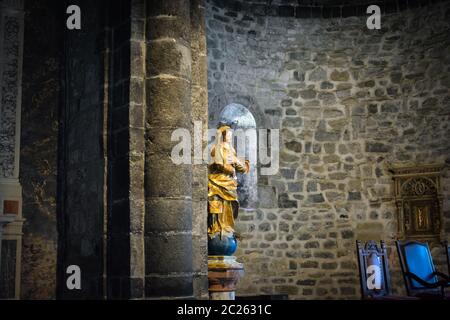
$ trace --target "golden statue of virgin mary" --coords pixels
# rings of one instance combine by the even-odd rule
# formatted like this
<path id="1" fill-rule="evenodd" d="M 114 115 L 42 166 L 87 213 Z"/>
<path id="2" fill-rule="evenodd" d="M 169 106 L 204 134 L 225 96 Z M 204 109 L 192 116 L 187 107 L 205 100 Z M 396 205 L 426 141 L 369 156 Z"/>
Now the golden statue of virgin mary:
<path id="1" fill-rule="evenodd" d="M 235 219 L 237 218 L 239 205 L 237 191 L 238 186 L 236 172 L 248 173 L 250 168 L 248 160 L 242 161 L 237 158 L 236 152 L 232 144 L 232 137 L 233 133 L 231 127 L 227 125 L 219 125 L 216 136 L 216 140 L 211 152 L 212 162 L 209 166 L 208 193 L 208 234 L 211 239 L 218 235 L 234 236 Z"/>

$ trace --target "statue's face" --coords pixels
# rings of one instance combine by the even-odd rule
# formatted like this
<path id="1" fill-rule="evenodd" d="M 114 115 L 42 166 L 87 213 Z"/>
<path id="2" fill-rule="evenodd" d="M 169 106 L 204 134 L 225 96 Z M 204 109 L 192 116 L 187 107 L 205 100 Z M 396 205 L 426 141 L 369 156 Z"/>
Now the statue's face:
<path id="1" fill-rule="evenodd" d="M 232 140 L 233 133 L 231 129 L 230 129 L 226 131 L 225 140 L 227 142 L 231 142 Z"/>
<path id="2" fill-rule="evenodd" d="M 232 142 L 233 130 L 229 128 L 220 128 L 219 131 L 223 131 L 220 133 L 221 137 L 220 137 L 221 142 Z"/>

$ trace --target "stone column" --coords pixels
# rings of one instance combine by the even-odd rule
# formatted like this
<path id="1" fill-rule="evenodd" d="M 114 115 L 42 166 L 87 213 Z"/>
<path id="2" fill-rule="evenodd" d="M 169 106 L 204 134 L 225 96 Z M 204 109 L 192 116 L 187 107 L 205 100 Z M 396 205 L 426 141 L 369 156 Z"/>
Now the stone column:
<path id="1" fill-rule="evenodd" d="M 145 18 L 145 0 L 131 0 L 131 30 L 130 53 L 131 57 L 130 62 L 130 92 L 129 97 L 130 101 L 129 114 L 129 142 L 130 146 L 129 153 L 130 187 L 129 201 L 130 209 L 130 297 L 134 299 L 144 297 L 145 269 L 145 259 L 144 230 L 145 208 L 144 179 L 145 154 L 144 150 L 145 132 L 145 123 L 144 119 L 145 109 Z"/>
<path id="2" fill-rule="evenodd" d="M 145 292 L 147 298 L 188 298 L 193 296 L 192 212 L 192 164 L 175 165 L 170 158 L 172 148 L 178 142 L 171 142 L 171 134 L 175 129 L 182 128 L 191 129 L 191 76 L 190 19 L 190 2 L 183 0 L 156 0 L 147 2 L 147 15 L 146 102 L 145 189 L 145 273 Z"/>

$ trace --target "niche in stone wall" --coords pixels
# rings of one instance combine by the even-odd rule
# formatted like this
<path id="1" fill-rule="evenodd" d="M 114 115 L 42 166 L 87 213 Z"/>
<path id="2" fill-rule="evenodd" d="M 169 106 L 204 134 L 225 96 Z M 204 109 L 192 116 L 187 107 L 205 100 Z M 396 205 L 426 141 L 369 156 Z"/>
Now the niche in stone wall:
<path id="1" fill-rule="evenodd" d="M 395 197 L 398 214 L 398 239 L 414 239 L 423 240 L 440 239 L 442 226 L 442 215 L 443 197 L 441 189 L 441 173 L 444 165 L 424 165 L 412 167 L 397 167 L 391 168 L 395 185 Z"/>
<path id="2" fill-rule="evenodd" d="M 240 158 L 249 159 L 251 168 L 249 174 L 237 174 L 238 178 L 238 193 L 240 205 L 243 208 L 253 208 L 257 200 L 257 163 L 256 159 L 257 155 L 257 137 L 256 122 L 254 117 L 250 111 L 243 105 L 235 103 L 230 103 L 221 112 L 219 118 L 219 122 L 232 122 L 236 123 L 234 133 L 234 146 Z"/>

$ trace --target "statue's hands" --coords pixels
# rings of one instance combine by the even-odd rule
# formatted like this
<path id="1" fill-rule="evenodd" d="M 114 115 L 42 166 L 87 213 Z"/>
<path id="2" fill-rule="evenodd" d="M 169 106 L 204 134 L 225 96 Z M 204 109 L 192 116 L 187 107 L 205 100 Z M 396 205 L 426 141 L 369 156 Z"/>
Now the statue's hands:
<path id="1" fill-rule="evenodd" d="M 232 154 L 228 154 L 227 158 L 226 161 L 227 159 L 227 164 L 232 164 L 236 161 L 233 160 L 235 160 Z"/>
<path id="2" fill-rule="evenodd" d="M 227 164 L 223 166 L 223 170 L 226 174 L 233 175 L 234 173 L 234 168 L 232 164 Z"/>
<path id="3" fill-rule="evenodd" d="M 248 173 L 250 170 L 250 160 L 246 159 L 245 160 L 246 172 Z"/>

